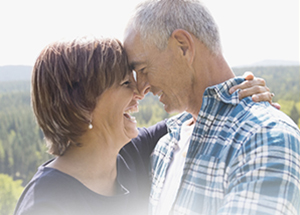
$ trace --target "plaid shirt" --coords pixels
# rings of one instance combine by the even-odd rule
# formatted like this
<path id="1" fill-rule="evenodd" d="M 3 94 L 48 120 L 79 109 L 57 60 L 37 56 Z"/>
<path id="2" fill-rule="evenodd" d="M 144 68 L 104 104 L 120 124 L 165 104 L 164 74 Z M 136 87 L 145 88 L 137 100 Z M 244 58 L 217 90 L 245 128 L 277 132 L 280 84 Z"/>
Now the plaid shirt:
<path id="1" fill-rule="evenodd" d="M 297 126 L 284 114 L 274 108 L 267 102 L 253 103 L 250 97 L 239 101 L 237 92 L 231 95 L 227 92 L 230 87 L 242 82 L 243 78 L 235 78 L 221 84 L 207 88 L 203 97 L 203 103 L 194 128 L 189 147 L 180 186 L 170 214 L 202 214 L 206 215 L 221 214 L 278 214 L 283 215 L 300 214 L 300 132 Z M 150 213 L 157 215 L 156 209 L 164 183 L 168 167 L 172 161 L 173 153 L 180 138 L 180 131 L 182 123 L 191 118 L 190 114 L 184 113 L 167 121 L 169 133 L 160 140 L 152 155 L 151 162 L 152 186 L 150 197 Z"/>

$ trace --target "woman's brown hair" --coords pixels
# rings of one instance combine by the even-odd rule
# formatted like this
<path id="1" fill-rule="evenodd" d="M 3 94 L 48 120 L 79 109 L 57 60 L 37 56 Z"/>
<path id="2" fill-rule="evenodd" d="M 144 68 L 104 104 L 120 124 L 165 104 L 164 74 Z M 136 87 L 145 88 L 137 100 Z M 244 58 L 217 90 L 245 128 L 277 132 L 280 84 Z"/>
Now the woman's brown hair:
<path id="1" fill-rule="evenodd" d="M 121 44 L 117 39 L 93 38 L 85 37 L 67 41 L 58 41 L 51 44 L 44 48 L 37 59 L 33 69 L 31 94 L 32 98 L 32 107 L 38 123 L 44 133 L 49 153 L 62 156 L 70 144 L 75 144 L 79 137 L 85 133 L 91 120 L 91 114 L 95 107 L 97 102 L 97 98 L 107 89 L 116 83 L 121 82 L 130 71 L 128 66 L 127 57 Z"/>

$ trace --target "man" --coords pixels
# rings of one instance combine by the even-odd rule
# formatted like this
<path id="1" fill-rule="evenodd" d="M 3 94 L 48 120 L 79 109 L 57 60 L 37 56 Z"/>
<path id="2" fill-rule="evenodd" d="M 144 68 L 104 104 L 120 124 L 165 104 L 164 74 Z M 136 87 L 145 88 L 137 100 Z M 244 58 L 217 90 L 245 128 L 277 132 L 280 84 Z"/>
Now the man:
<path id="1" fill-rule="evenodd" d="M 148 1 L 138 6 L 125 32 L 124 46 L 128 55 L 129 62 L 137 74 L 138 89 L 145 94 L 149 91 L 158 96 L 167 112 L 184 112 L 168 121 L 169 133 L 160 140 L 153 154 L 152 161 L 152 189 L 150 197 L 150 210 L 152 214 L 262 214 L 300 214 L 300 132 L 296 125 L 285 115 L 274 108 L 267 102 L 255 103 L 248 97 L 239 101 L 237 92 L 231 94 L 227 91 L 234 86 L 238 86 L 244 79 L 236 77 L 225 60 L 222 54 L 218 30 L 217 26 L 207 9 L 200 3 L 194 0 L 162 0 L 160 1 Z"/>

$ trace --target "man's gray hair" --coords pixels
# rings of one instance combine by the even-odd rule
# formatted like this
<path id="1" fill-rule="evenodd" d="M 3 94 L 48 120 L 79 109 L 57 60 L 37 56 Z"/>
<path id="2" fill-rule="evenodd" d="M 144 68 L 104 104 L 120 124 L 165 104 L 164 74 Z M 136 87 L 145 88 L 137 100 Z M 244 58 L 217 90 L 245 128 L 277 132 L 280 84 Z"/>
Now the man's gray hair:
<path id="1" fill-rule="evenodd" d="M 217 54 L 221 52 L 221 46 L 218 28 L 212 16 L 205 6 L 200 2 L 196 0 L 147 0 L 137 6 L 130 20 L 126 29 L 132 28 L 139 32 L 142 40 L 146 43 L 154 44 L 161 50 L 165 49 L 169 38 L 175 29 L 182 29 L 187 31 L 195 36 L 207 46 L 213 53 Z"/>

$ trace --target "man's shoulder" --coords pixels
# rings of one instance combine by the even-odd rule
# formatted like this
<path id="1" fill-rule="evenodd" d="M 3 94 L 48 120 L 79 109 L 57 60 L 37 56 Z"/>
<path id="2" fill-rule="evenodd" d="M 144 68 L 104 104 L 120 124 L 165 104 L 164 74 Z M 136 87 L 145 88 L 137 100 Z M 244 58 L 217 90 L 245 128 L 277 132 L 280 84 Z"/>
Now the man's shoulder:
<path id="1" fill-rule="evenodd" d="M 234 122 L 238 122 L 243 125 L 245 124 L 249 126 L 250 125 L 261 127 L 269 127 L 269 128 L 281 126 L 288 127 L 299 131 L 298 127 L 291 118 L 281 111 L 276 109 L 267 102 L 260 102 L 258 103 L 252 102 L 251 98 L 247 98 L 249 99 L 242 100 L 231 113 L 229 118 Z"/>
<path id="2" fill-rule="evenodd" d="M 182 112 L 184 113 L 180 113 L 175 115 L 171 117 L 167 120 L 167 126 L 169 130 L 172 130 L 173 128 L 177 129 L 176 128 L 182 127 L 181 126 L 183 123 L 193 117 L 192 116 L 191 114 L 187 112 Z"/>
<path id="3" fill-rule="evenodd" d="M 241 143 L 245 142 L 250 141 L 254 144 L 253 138 L 258 138 L 263 142 L 268 142 L 268 145 L 274 144 L 274 141 L 278 143 L 280 142 L 281 147 L 289 147 L 289 143 L 292 138 L 294 143 L 299 142 L 300 138 L 300 131 L 298 127 L 292 120 L 292 119 L 282 112 L 271 106 L 269 103 L 265 102 L 256 103 L 249 101 L 251 98 L 247 100 L 243 101 L 233 109 L 228 118 L 223 128 L 223 135 L 230 139 L 234 139 L 234 143 Z M 289 139 L 289 141 L 285 141 L 285 139 Z"/>

